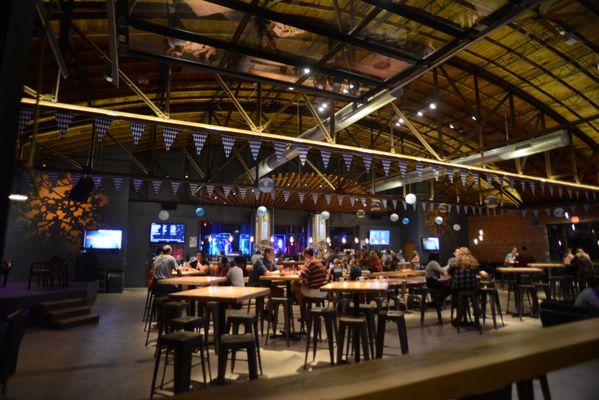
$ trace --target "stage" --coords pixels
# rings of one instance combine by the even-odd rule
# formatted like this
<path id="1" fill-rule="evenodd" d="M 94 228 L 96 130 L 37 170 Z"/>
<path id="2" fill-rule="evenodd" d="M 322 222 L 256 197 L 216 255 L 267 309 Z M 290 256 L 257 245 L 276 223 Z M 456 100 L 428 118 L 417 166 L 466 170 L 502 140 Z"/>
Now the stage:
<path id="1" fill-rule="evenodd" d="M 39 288 L 34 284 L 30 290 L 27 289 L 27 282 L 14 282 L 10 283 L 5 287 L 0 287 L 0 319 L 20 308 L 30 310 L 34 316 L 36 312 L 36 305 L 43 302 L 62 300 L 73 298 L 79 298 L 84 299 L 86 305 L 91 306 L 95 303 L 98 289 L 98 281 L 87 282 L 70 282 L 68 287 Z"/>

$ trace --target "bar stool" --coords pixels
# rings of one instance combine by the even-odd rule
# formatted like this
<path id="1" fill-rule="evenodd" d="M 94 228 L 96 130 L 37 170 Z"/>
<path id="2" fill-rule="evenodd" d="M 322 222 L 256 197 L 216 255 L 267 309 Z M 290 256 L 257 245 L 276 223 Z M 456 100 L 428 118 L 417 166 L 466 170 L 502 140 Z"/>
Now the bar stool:
<path id="1" fill-rule="evenodd" d="M 200 351 L 201 366 L 204 382 L 207 384 L 204 351 L 204 347 L 202 335 L 196 333 L 184 331 L 179 331 L 159 336 L 157 344 L 157 353 L 152 380 L 150 399 L 156 391 L 156 380 L 162 354 L 163 347 L 167 350 L 165 358 L 162 381 L 159 388 L 162 389 L 164 384 L 164 375 L 168 361 L 169 352 L 173 350 L 173 372 L 174 392 L 179 393 L 189 391 L 192 365 L 192 352 L 196 350 Z"/>
<path id="2" fill-rule="evenodd" d="M 220 341 L 218 357 L 218 371 L 217 382 L 221 384 L 225 381 L 224 376 L 225 378 L 226 367 L 229 351 L 234 350 L 246 350 L 247 354 L 249 374 L 250 381 L 258 378 L 257 368 L 256 343 L 254 335 L 250 334 L 232 335 L 234 334 L 225 334 L 221 336 Z"/>
<path id="3" fill-rule="evenodd" d="M 345 316 L 339 317 L 339 327 L 337 337 L 337 363 L 339 364 L 342 362 L 346 331 L 347 329 L 349 335 L 347 344 L 348 348 L 353 336 L 357 337 L 361 343 L 365 361 L 370 359 L 367 335 L 367 324 L 366 317 L 362 316 L 357 317 Z M 356 343 L 356 347 L 359 346 L 360 343 Z"/>
<path id="4" fill-rule="evenodd" d="M 290 338 L 291 330 L 293 327 L 293 311 L 291 306 L 289 305 L 290 299 L 286 297 L 273 297 L 270 299 L 271 309 L 271 315 L 268 321 L 266 333 L 265 346 L 268 345 L 269 331 L 272 324 L 273 330 L 273 336 L 276 336 L 276 330 L 278 323 L 279 310 L 279 306 L 283 306 L 284 322 L 284 331 L 285 331 L 287 347 L 291 346 L 290 345 Z M 288 310 L 291 310 L 291 314 L 290 316 Z"/>
<path id="5" fill-rule="evenodd" d="M 479 294 L 474 292 L 466 291 L 462 291 L 457 293 L 457 301 L 454 299 L 452 302 L 452 306 L 451 315 L 453 318 L 453 312 L 457 307 L 456 324 L 457 331 L 459 334 L 462 322 L 462 321 L 466 319 L 467 315 L 469 312 L 469 307 L 470 303 L 472 304 L 473 312 L 475 320 L 475 324 L 481 335 L 482 333 L 482 327 L 479 320 L 480 316 L 479 299 Z"/>
<path id="6" fill-rule="evenodd" d="M 417 288 L 413 291 L 420 296 L 420 315 L 421 325 L 424 325 L 424 321 L 425 315 L 427 308 L 427 301 L 429 294 L 433 302 L 437 315 L 438 323 L 443 326 L 442 316 L 441 311 L 442 313 L 442 306 L 440 301 L 438 292 L 434 290 L 427 287 L 423 287 L 421 288 Z"/>
<path id="7" fill-rule="evenodd" d="M 308 314 L 306 334 L 306 346 L 305 355 L 304 370 L 307 369 L 307 363 L 311 339 L 311 333 L 312 331 L 313 362 L 315 359 L 317 348 L 318 338 L 321 332 L 321 318 L 323 319 L 327 337 L 331 366 L 334 366 L 334 339 L 337 313 L 335 308 L 315 307 L 309 309 Z"/>
<path id="8" fill-rule="evenodd" d="M 144 322 L 146 322 L 149 317 L 154 296 L 151 286 L 149 286 L 147 292 L 147 294 L 144 309 L 142 320 Z M 145 327 L 144 330 L 145 332 Z"/>
<path id="9" fill-rule="evenodd" d="M 181 317 L 184 311 L 186 311 L 189 305 L 189 303 L 185 301 L 174 301 L 170 302 L 163 302 L 158 309 L 158 336 L 160 336 L 171 331 L 169 322 L 173 319 Z"/>
<path id="10" fill-rule="evenodd" d="M 523 315 L 524 309 L 524 295 L 526 294 L 530 307 L 530 312 L 533 317 L 538 318 L 538 298 L 536 288 L 533 284 L 523 284 L 519 286 L 519 308 L 518 313 L 521 320 Z"/>
<path id="11" fill-rule="evenodd" d="M 258 363 L 261 376 L 263 374 L 260 350 L 258 330 L 258 317 L 254 314 L 242 314 L 229 316 L 227 318 L 226 332 L 231 334 L 238 335 L 240 326 L 244 326 L 244 334 L 253 334 L 255 338 Z M 231 372 L 233 372 L 236 359 L 236 350 L 232 349 Z"/>
<path id="12" fill-rule="evenodd" d="M 367 304 L 361 303 L 359 309 L 360 313 L 363 313 L 366 318 L 367 324 L 367 331 L 369 340 L 370 352 L 373 356 L 375 353 L 375 339 L 377 334 L 376 331 L 375 315 L 379 309 L 377 305 Z"/>
<path id="13" fill-rule="evenodd" d="M 167 297 L 157 297 L 152 294 L 152 300 L 149 313 L 145 324 L 144 325 L 144 331 L 147 331 L 145 345 L 146 347 L 149 343 L 150 331 L 152 327 L 152 323 L 154 322 L 158 323 L 158 311 L 161 304 L 167 301 Z"/>
<path id="14" fill-rule="evenodd" d="M 483 325 L 485 324 L 486 316 L 486 312 L 487 298 L 489 298 L 489 302 L 493 323 L 494 329 L 497 329 L 497 323 L 496 318 L 497 312 L 501 319 L 502 326 L 505 326 L 503 321 L 503 317 L 501 309 L 501 305 L 499 296 L 498 289 L 491 287 L 484 287 L 480 289 L 481 301 L 481 307 L 482 313 Z"/>
<path id="15" fill-rule="evenodd" d="M 386 324 L 387 321 L 395 322 L 397 326 L 401 349 L 402 354 L 409 354 L 407 331 L 404 313 L 400 311 L 390 310 L 383 310 L 378 312 L 378 321 L 376 345 L 376 358 L 382 358 L 383 354 L 384 341 Z"/>

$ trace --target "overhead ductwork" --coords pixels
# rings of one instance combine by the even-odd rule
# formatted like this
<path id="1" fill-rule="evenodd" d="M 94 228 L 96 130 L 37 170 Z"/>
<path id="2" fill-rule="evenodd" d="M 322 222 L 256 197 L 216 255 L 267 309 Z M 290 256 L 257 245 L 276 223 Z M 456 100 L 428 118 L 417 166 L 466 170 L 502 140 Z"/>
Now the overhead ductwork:
<path id="1" fill-rule="evenodd" d="M 562 130 L 546 135 L 487 151 L 481 154 L 477 154 L 452 160 L 452 163 L 474 166 L 519 158 L 563 147 L 570 144 L 569 136 L 566 131 Z M 396 176 L 378 181 L 375 185 L 375 192 L 381 192 L 400 187 L 404 184 L 417 182 L 419 178 L 417 173 L 414 171 L 407 174 L 405 179 L 400 179 Z M 423 168 L 421 180 L 428 180 L 434 177 L 433 169 L 430 167 Z"/>

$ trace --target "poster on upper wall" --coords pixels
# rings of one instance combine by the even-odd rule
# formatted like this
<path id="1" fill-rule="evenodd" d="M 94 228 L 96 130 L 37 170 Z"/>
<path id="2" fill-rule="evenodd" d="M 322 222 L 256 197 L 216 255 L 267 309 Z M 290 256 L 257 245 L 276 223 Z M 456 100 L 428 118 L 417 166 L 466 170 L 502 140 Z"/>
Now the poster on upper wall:
<path id="1" fill-rule="evenodd" d="M 189 239 L 189 247 L 191 248 L 195 248 L 198 240 L 197 236 L 190 236 Z"/>

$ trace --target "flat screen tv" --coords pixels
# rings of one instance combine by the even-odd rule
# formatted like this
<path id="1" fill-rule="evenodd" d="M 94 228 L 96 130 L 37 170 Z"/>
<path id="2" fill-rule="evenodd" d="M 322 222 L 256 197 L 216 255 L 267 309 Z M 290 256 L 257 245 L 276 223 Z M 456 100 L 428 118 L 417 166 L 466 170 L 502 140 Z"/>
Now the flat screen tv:
<path id="1" fill-rule="evenodd" d="M 102 229 L 96 230 L 86 230 L 84 234 L 83 248 L 87 250 L 120 250 L 122 245 L 122 230 Z"/>
<path id="2" fill-rule="evenodd" d="M 156 223 L 152 222 L 150 229 L 150 243 L 172 243 L 185 244 L 185 234 L 186 226 L 185 224 L 163 223 Z"/>
<path id="3" fill-rule="evenodd" d="M 430 251 L 434 252 L 439 251 L 439 238 L 437 237 L 423 237 L 422 240 L 422 247 L 424 251 Z"/>
<path id="4" fill-rule="evenodd" d="M 372 245 L 389 245 L 390 237 L 390 231 L 388 230 L 370 230 L 369 233 L 369 243 Z"/>

